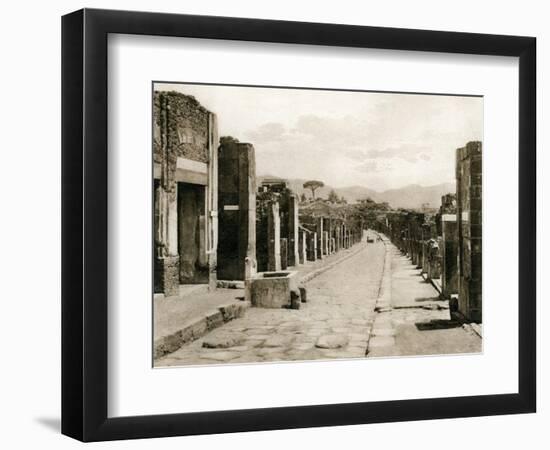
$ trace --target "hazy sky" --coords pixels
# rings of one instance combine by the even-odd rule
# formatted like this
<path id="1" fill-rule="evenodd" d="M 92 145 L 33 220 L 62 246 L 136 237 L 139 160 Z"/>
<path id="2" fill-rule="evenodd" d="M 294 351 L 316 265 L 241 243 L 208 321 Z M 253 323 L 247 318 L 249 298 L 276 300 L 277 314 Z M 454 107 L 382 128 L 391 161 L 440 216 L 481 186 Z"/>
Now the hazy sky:
<path id="1" fill-rule="evenodd" d="M 217 114 L 220 136 L 230 135 L 242 142 L 250 142 L 255 146 L 258 175 L 272 175 L 286 178 L 317 179 L 335 187 L 359 185 L 380 191 L 412 184 L 419 184 L 425 186 L 454 181 L 455 149 L 472 140 L 482 140 L 483 126 L 483 98 L 469 97 L 330 91 L 174 84 L 156 84 L 155 89 L 175 90 L 195 97 L 204 107 Z"/>

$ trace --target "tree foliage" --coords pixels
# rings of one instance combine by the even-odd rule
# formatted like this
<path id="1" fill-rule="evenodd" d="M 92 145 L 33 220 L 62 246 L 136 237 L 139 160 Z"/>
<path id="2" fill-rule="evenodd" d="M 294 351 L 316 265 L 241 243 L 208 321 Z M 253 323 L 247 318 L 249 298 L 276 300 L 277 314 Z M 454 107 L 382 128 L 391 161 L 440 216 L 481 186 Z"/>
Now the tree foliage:
<path id="1" fill-rule="evenodd" d="M 333 189 L 329 192 L 328 196 L 328 200 L 333 203 L 337 203 L 341 200 L 340 199 L 334 189 Z"/>
<path id="2" fill-rule="evenodd" d="M 315 191 L 320 188 L 324 187 L 324 183 L 322 181 L 316 180 L 310 180 L 303 183 L 303 188 L 305 189 L 309 189 L 311 190 L 313 199 L 315 199 Z"/>

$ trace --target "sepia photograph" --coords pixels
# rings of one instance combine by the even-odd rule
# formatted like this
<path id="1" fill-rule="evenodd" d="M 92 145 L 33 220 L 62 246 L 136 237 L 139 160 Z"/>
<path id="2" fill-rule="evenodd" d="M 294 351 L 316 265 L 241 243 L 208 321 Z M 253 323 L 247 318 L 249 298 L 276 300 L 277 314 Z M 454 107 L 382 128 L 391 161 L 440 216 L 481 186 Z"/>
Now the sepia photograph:
<path id="1" fill-rule="evenodd" d="M 203 84 L 171 81 L 152 84 L 153 234 L 153 313 L 152 360 L 155 368 L 209 365 L 371 358 L 474 354 L 482 352 L 482 188 L 483 96 L 466 95 Z"/>

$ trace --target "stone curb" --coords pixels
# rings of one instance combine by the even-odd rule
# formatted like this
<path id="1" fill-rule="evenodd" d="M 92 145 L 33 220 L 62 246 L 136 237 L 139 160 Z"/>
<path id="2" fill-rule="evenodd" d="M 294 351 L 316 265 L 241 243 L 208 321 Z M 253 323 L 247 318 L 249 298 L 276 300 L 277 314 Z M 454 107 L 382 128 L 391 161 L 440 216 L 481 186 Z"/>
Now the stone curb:
<path id="1" fill-rule="evenodd" d="M 388 246 L 389 240 L 386 238 L 381 238 L 385 246 L 385 254 L 383 272 L 377 299 L 375 309 L 376 311 L 381 312 L 392 309 L 391 302 L 391 269 L 392 257 L 389 245 Z"/>
<path id="2" fill-rule="evenodd" d="M 462 326 L 464 330 L 470 331 L 475 334 L 480 338 L 482 338 L 482 331 L 480 325 L 476 323 L 464 323 Z"/>
<path id="3" fill-rule="evenodd" d="M 250 306 L 249 302 L 238 301 L 225 304 L 206 313 L 204 316 L 192 319 L 180 329 L 168 335 L 155 340 L 154 347 L 153 356 L 155 360 L 177 350 L 182 346 L 198 339 L 214 329 L 219 327 L 225 323 L 245 315 L 246 311 Z"/>
<path id="4" fill-rule="evenodd" d="M 381 238 L 382 241 L 385 247 L 385 252 L 384 265 L 377 298 L 374 310 L 378 313 L 388 312 L 392 310 L 391 301 L 391 268 L 392 258 L 389 243 L 389 239 L 385 238 Z M 371 339 L 376 336 L 374 332 L 373 332 L 376 321 L 376 317 L 370 324 L 368 332 L 368 337 L 366 349 L 366 356 L 369 352 L 369 347 L 371 343 Z M 389 339 L 389 337 L 384 337 L 384 339 Z"/>
<path id="5" fill-rule="evenodd" d="M 365 244 L 354 251 L 348 254 L 343 256 L 335 261 L 327 265 L 306 274 L 300 279 L 301 283 L 305 284 L 323 273 L 328 270 L 329 270 L 344 261 L 357 254 L 361 251 L 367 248 L 366 244 Z"/>
<path id="6" fill-rule="evenodd" d="M 436 283 L 433 279 L 429 278 L 425 272 L 422 272 L 421 276 L 425 281 L 430 283 L 438 293 L 440 295 L 442 294 L 442 290 L 441 286 Z"/>

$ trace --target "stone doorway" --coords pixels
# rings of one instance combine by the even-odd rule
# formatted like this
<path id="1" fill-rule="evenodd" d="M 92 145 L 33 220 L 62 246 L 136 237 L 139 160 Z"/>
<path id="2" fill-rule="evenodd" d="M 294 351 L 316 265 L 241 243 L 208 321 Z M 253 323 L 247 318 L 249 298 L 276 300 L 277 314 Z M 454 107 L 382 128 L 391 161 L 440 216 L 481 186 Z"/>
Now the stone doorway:
<path id="1" fill-rule="evenodd" d="M 180 284 L 207 284 L 209 280 L 209 266 L 206 251 L 206 231 L 205 208 L 205 186 L 196 184 L 177 182 L 178 190 L 178 243 L 179 265 L 179 280 Z"/>

